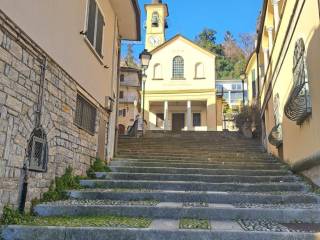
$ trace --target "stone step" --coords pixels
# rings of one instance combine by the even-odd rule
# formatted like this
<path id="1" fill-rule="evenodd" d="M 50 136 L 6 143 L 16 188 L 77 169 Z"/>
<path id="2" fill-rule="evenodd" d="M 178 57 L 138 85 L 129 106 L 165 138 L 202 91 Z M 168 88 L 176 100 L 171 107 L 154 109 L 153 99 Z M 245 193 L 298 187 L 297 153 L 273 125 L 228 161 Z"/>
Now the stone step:
<path id="1" fill-rule="evenodd" d="M 211 191 L 250 192 L 265 192 L 288 191 L 300 191 L 305 192 L 310 189 L 303 183 L 261 183 L 257 184 L 241 183 L 213 183 L 181 181 L 153 181 L 121 180 L 81 180 L 80 182 L 83 187 L 94 188 L 110 188 L 143 189 L 167 190 L 192 191 Z"/>
<path id="2" fill-rule="evenodd" d="M 106 215 L 132 217 L 137 217 L 174 219 L 191 218 L 200 219 L 219 220 L 219 221 L 240 219 L 274 221 L 284 223 L 300 222 L 305 223 L 320 223 L 320 210 L 319 205 L 309 204 L 264 205 L 254 204 L 251 206 L 244 205 L 218 204 L 208 204 L 204 207 L 202 202 L 201 206 L 196 203 L 180 203 L 162 202 L 149 205 L 144 205 L 144 203 L 126 202 L 113 202 L 111 203 L 98 200 L 91 201 L 87 200 L 82 201 L 76 200 L 69 200 L 37 205 L 33 210 L 37 215 L 42 217 L 55 216 L 102 216 Z"/>
<path id="3" fill-rule="evenodd" d="M 177 168 L 169 167 L 171 168 L 165 167 L 143 167 L 125 166 L 121 166 L 113 165 L 110 167 L 113 172 L 143 173 L 155 173 L 178 174 L 193 174 L 216 175 L 235 175 L 258 176 L 275 176 L 292 175 L 291 171 L 283 170 L 263 170 L 263 168 L 243 168 L 240 166 L 236 166 L 216 165 L 215 168 L 195 168 L 181 167 Z"/>
<path id="4" fill-rule="evenodd" d="M 134 157 L 130 158 L 125 158 L 117 156 L 112 160 L 115 161 L 128 161 L 149 162 L 157 162 L 166 163 L 164 162 L 173 163 L 202 163 L 223 164 L 235 164 L 250 165 L 256 166 L 256 164 L 262 164 L 282 166 L 286 166 L 285 164 L 281 163 L 280 162 L 273 159 L 267 158 L 251 158 L 247 159 L 245 158 L 241 158 L 237 159 L 233 158 L 232 159 L 228 158 L 215 157 L 215 158 L 211 157 L 203 158 L 202 159 L 198 157 L 197 158 L 177 159 L 162 159 L 150 158 L 152 159 L 144 158 L 138 158 Z"/>
<path id="5" fill-rule="evenodd" d="M 246 169 L 251 170 L 249 169 L 262 170 L 260 169 L 269 170 L 284 170 L 283 173 L 285 173 L 286 167 L 283 165 L 277 165 L 265 163 L 266 164 L 260 163 L 246 163 L 224 162 L 218 163 L 192 162 L 188 162 L 170 161 L 162 162 L 161 160 L 153 162 L 151 161 L 141 161 L 115 161 L 111 162 L 110 167 L 119 167 L 123 166 L 130 167 L 154 167 L 177 168 L 195 168 L 199 169 L 203 168 L 208 169 L 240 169 L 244 170 Z"/>
<path id="6" fill-rule="evenodd" d="M 319 233 L 278 232 L 276 231 L 244 231 L 239 225 L 233 221 L 211 221 L 211 230 L 187 230 L 177 229 L 178 222 L 170 220 L 160 220 L 155 220 L 163 224 L 157 224 L 158 227 L 153 227 L 153 224 L 150 228 L 144 229 L 110 228 L 92 227 L 79 227 L 75 228 L 67 227 L 52 227 L 46 226 L 42 227 L 38 226 L 8 226 L 3 233 L 4 240 L 29 240 L 33 239 L 42 240 L 115 240 L 196 240 L 211 240 L 215 239 L 230 240 L 303 240 L 313 240 L 318 239 Z"/>
<path id="7" fill-rule="evenodd" d="M 115 200 L 130 201 L 153 200 L 161 202 L 202 202 L 211 203 L 230 204 L 245 203 L 268 204 L 299 203 L 307 203 L 320 204 L 320 196 L 314 194 L 291 192 L 260 193 L 252 193 L 230 192 L 196 192 L 174 191 L 151 191 L 140 189 L 133 190 L 101 189 L 85 189 L 81 190 L 77 190 L 71 191 L 67 194 L 73 199 L 90 200 Z"/>
<path id="8" fill-rule="evenodd" d="M 224 161 L 235 161 L 236 159 L 240 161 L 255 162 L 259 159 L 259 162 L 264 163 L 274 163 L 278 161 L 265 157 L 264 159 L 262 156 L 258 157 L 254 157 L 244 156 L 243 157 L 239 156 L 210 156 L 197 155 L 183 156 L 160 155 L 156 155 L 138 154 L 126 154 L 120 153 L 116 155 L 120 158 L 125 158 L 132 159 L 130 158 L 141 159 L 152 159 L 163 160 L 161 159 L 168 160 L 201 160 L 216 159 L 220 159 Z"/>
<path id="9" fill-rule="evenodd" d="M 118 180 L 136 180 L 140 181 L 140 180 L 163 181 L 182 181 L 197 182 L 220 183 L 270 183 L 291 182 L 298 182 L 300 179 L 297 177 L 292 175 L 290 176 L 254 176 L 232 175 L 212 175 L 190 174 L 170 174 L 148 173 L 129 173 L 113 172 L 105 175 L 105 179 Z"/>

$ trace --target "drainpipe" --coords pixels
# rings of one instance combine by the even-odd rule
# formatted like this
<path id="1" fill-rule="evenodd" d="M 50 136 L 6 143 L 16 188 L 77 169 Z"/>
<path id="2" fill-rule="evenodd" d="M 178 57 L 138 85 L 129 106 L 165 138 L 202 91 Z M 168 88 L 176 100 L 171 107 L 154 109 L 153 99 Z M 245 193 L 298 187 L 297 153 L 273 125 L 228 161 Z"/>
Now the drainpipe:
<path id="1" fill-rule="evenodd" d="M 35 129 L 39 128 L 41 126 L 41 122 L 42 108 L 44 100 L 43 95 L 44 97 L 44 87 L 45 77 L 47 65 L 47 59 L 48 58 L 44 57 L 41 64 L 41 71 L 39 88 L 39 92 L 37 105 L 35 121 Z M 29 156 L 25 159 L 22 170 L 23 172 L 23 177 L 22 188 L 19 202 L 19 206 L 18 209 L 20 213 L 24 213 L 28 189 L 28 182 L 29 174 L 28 176 L 29 170 L 28 168 L 29 164 Z M 25 155 L 28 156 L 27 149 Z"/>

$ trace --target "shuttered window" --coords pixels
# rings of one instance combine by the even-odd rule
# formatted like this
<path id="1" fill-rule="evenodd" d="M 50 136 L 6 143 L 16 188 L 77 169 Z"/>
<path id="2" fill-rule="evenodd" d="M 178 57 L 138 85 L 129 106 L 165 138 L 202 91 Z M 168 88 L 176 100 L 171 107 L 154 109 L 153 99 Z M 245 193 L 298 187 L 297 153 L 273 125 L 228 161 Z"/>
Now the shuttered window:
<path id="1" fill-rule="evenodd" d="M 76 110 L 75 123 L 76 125 L 92 134 L 95 132 L 96 112 L 96 108 L 87 100 L 82 96 L 78 94 L 77 97 Z"/>
<path id="2" fill-rule="evenodd" d="M 102 58 L 103 56 L 102 50 L 103 38 L 103 30 L 105 25 L 104 18 L 101 11 L 96 2 L 96 0 L 89 0 L 88 13 L 87 27 L 86 36 L 92 46 L 96 51 L 98 55 Z"/>

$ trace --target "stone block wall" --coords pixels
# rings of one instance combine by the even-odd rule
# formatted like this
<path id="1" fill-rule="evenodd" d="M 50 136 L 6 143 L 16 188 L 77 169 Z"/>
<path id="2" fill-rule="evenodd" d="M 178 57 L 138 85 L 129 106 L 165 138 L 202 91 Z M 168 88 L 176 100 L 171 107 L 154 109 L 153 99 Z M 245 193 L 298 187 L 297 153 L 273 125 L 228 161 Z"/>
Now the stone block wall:
<path id="1" fill-rule="evenodd" d="M 47 135 L 49 155 L 48 168 L 46 173 L 29 172 L 29 182 L 27 200 L 30 207 L 30 201 L 35 198 L 39 198 L 48 188 L 52 180 L 57 176 L 62 175 L 68 166 L 72 166 L 77 175 L 84 175 L 92 160 L 97 154 L 99 118 L 107 118 L 107 113 L 97 102 L 93 102 L 97 108 L 96 128 L 95 134 L 91 134 L 77 127 L 74 123 L 77 93 L 81 87 L 59 66 L 42 50 L 37 51 L 36 45 L 29 39 L 21 38 L 18 33 L 4 23 L 0 27 L 0 214 L 4 204 L 18 205 L 23 175 L 22 167 L 25 160 L 25 150 L 31 134 L 35 126 L 35 111 L 37 106 L 40 86 L 41 64 L 40 59 L 47 58 L 48 62 L 45 74 L 43 101 L 41 124 Z"/>

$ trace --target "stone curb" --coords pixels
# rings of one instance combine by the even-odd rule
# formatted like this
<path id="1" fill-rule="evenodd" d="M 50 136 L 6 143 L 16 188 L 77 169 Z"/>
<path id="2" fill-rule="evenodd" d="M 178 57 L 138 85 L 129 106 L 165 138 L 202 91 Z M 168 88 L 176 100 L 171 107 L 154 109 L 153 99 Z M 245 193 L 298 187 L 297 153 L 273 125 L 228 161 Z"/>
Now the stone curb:
<path id="1" fill-rule="evenodd" d="M 208 240 L 216 239 L 231 240 L 280 240 L 312 240 L 317 239 L 318 234 L 295 233 L 256 232 L 232 231 L 220 231 L 174 230 L 162 230 L 140 229 L 125 229 L 103 228 L 76 228 L 54 227 L 38 227 L 16 226 L 8 226 L 4 232 L 4 239 L 7 240 L 73 240 L 149 240 Z"/>

